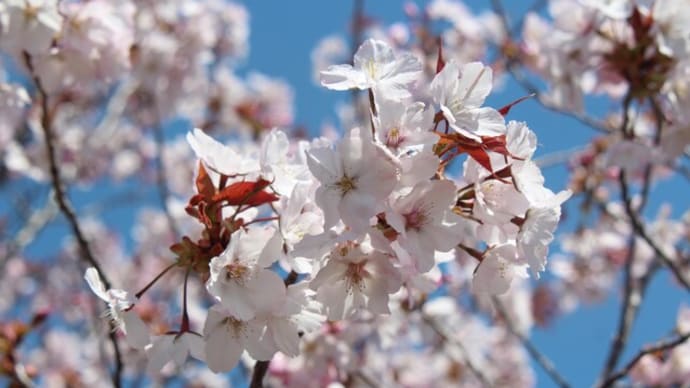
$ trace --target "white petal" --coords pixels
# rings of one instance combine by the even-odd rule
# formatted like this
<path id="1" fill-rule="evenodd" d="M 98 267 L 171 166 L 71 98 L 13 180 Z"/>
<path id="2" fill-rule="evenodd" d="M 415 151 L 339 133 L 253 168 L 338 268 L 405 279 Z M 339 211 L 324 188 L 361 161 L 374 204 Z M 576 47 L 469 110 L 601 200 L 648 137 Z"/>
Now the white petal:
<path id="1" fill-rule="evenodd" d="M 135 311 L 130 310 L 122 313 L 122 317 L 124 325 L 123 330 L 125 331 L 127 343 L 131 346 L 138 349 L 143 349 L 150 343 L 150 338 L 148 328 Z"/>
<path id="2" fill-rule="evenodd" d="M 286 289 L 283 280 L 275 272 L 268 270 L 260 270 L 249 282 L 246 286 L 248 290 L 247 296 L 250 300 L 255 312 L 260 312 L 269 311 L 274 309 L 284 302 L 286 295 Z"/>
<path id="3" fill-rule="evenodd" d="M 148 374 L 157 374 L 171 359 L 171 355 L 173 351 L 173 336 L 169 335 L 163 335 L 155 338 L 152 344 L 147 349 L 147 355 L 148 359 L 147 370 Z"/>
<path id="4" fill-rule="evenodd" d="M 233 369 L 238 363 L 244 348 L 225 326 L 219 325 L 205 337 L 205 358 L 208 366 L 214 373 L 227 372 Z"/>
<path id="5" fill-rule="evenodd" d="M 370 218 L 376 214 L 376 208 L 377 204 L 375 200 L 372 196 L 352 191 L 345 195 L 339 205 L 338 210 L 344 223 L 352 229 L 356 233 L 365 232 L 370 226 Z"/>
<path id="6" fill-rule="evenodd" d="M 346 90 L 355 88 L 362 89 L 368 88 L 365 75 L 360 71 L 356 70 L 350 65 L 331 65 L 327 70 L 321 71 L 320 78 L 322 86 L 334 90 Z"/>
<path id="7" fill-rule="evenodd" d="M 203 337 L 194 333 L 185 333 L 184 335 L 186 342 L 187 340 L 189 350 L 191 355 L 195 358 L 201 361 L 205 361 L 204 342 Z"/>
<path id="8" fill-rule="evenodd" d="M 91 267 L 86 270 L 84 277 L 92 291 L 100 298 L 106 302 L 111 303 L 111 300 L 109 296 L 106 291 L 105 286 L 101 280 L 97 270 L 93 267 Z"/>
<path id="9" fill-rule="evenodd" d="M 271 331 L 271 335 L 279 351 L 291 357 L 299 356 L 299 340 L 298 331 L 294 324 L 293 324 L 287 319 L 274 319 L 271 323 L 269 327 Z"/>

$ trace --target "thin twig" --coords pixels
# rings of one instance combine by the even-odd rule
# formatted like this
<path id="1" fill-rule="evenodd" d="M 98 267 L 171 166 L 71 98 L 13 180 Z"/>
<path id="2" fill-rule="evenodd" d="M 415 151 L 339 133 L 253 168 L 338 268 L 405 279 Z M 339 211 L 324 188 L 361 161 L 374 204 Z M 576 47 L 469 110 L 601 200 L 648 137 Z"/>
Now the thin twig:
<path id="1" fill-rule="evenodd" d="M 640 351 L 626 366 L 617 372 L 612 374 L 607 380 L 603 382 L 600 388 L 607 388 L 612 386 L 618 380 L 626 376 L 643 356 L 650 354 L 664 351 L 672 349 L 690 339 L 690 332 L 677 336 L 679 337 L 669 340 L 662 341 L 652 346 L 649 346 Z"/>
<path id="2" fill-rule="evenodd" d="M 513 323 L 500 300 L 494 296 L 493 301 L 495 306 L 505 323 L 509 332 L 517 338 L 518 338 L 530 355 L 544 370 L 559 387 L 564 388 L 568 388 L 571 386 L 558 371 L 552 361 L 537 349 L 526 336 L 521 333 L 514 327 Z"/>
<path id="3" fill-rule="evenodd" d="M 636 243 L 634 235 L 629 237 L 628 252 L 627 259 L 624 266 L 624 294 L 616 332 L 607 357 L 605 363 L 600 379 L 605 381 L 616 367 L 626 345 L 641 302 L 641 292 L 640 285 L 633 275 L 633 267 L 635 259 Z M 632 95 L 629 91 L 625 97 L 622 104 L 622 115 L 620 131 L 625 138 L 629 138 L 632 132 L 630 129 L 630 115 L 629 113 L 632 102 Z M 632 201 L 628 192 L 627 174 L 623 169 L 619 174 L 619 181 L 622 199 L 625 207 L 630 209 L 632 213 Z"/>
<path id="4" fill-rule="evenodd" d="M 606 379 L 612 372 L 616 366 L 623 352 L 640 305 L 640 293 L 633 275 L 632 268 L 635 256 L 635 240 L 632 236 L 629 241 L 628 252 L 628 256 L 624 268 L 624 297 L 621 306 L 621 312 L 619 316 L 618 325 L 614 339 L 609 349 L 609 353 L 606 359 L 604 368 L 601 375 L 602 379 Z"/>
<path id="5" fill-rule="evenodd" d="M 65 185 L 62 180 L 58 166 L 56 147 L 56 138 L 52 126 L 52 120 L 47 93 L 44 88 L 39 77 L 35 74 L 31 56 L 24 51 L 25 62 L 31 74 L 40 98 L 41 106 L 41 125 L 43 130 L 48 158 L 51 181 L 55 199 L 61 212 L 66 218 L 81 251 L 81 256 L 88 264 L 96 269 L 106 288 L 112 288 L 112 284 L 94 256 L 65 191 Z M 119 346 L 112 322 L 109 337 L 114 349 L 115 369 L 112 376 L 114 387 L 121 387 L 123 365 Z"/>
<path id="6" fill-rule="evenodd" d="M 427 324 L 432 329 L 447 343 L 451 343 L 458 348 L 464 357 L 464 363 L 472 373 L 480 382 L 483 387 L 491 387 L 492 385 L 489 380 L 473 362 L 469 356 L 469 353 L 461 341 L 456 337 L 448 334 L 442 326 L 432 317 L 422 313 L 422 318 Z"/>
<path id="7" fill-rule="evenodd" d="M 690 292 L 690 282 L 684 275 L 682 271 L 670 256 L 666 254 L 650 236 L 632 206 L 630 198 L 629 190 L 626 183 L 621 185 L 622 193 L 624 200 L 625 210 L 629 218 L 634 231 L 641 238 L 651 247 L 655 254 L 673 273 L 677 281 L 683 285 Z"/>

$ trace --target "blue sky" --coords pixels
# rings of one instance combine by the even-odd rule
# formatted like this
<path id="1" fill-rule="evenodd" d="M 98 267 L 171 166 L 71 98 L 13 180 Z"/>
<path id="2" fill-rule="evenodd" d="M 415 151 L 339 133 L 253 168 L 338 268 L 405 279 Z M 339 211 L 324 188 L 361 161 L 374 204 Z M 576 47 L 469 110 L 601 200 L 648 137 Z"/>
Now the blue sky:
<path id="1" fill-rule="evenodd" d="M 296 106 L 296 123 L 305 125 L 312 130 L 326 120 L 335 121 L 335 103 L 350 97 L 346 94 L 327 90 L 313 84 L 310 53 L 320 39 L 329 34 L 339 34 L 348 38 L 349 24 L 354 1 L 309 1 L 244 2 L 251 14 L 251 51 L 244 68 L 258 71 L 287 80 L 295 90 Z M 617 291 L 601 304 L 583 307 L 573 314 L 560 317 L 551 327 L 535 329 L 532 334 L 535 345 L 551 359 L 569 382 L 575 387 L 592 385 L 600 372 L 616 327 L 621 296 Z M 650 287 L 622 362 L 627 362 L 641 346 L 664 337 L 672 330 L 678 308 L 682 301 L 688 302 L 687 297 L 675 287 L 665 271 L 656 277 Z M 527 101 L 514 108 L 510 114 L 509 119 L 526 121 L 538 136 L 540 145 L 537 156 L 582 145 L 597 134 L 573 120 L 540 108 L 534 101 Z M 403 1 L 365 1 L 365 14 L 387 23 L 404 20 L 402 9 Z M 675 214 L 684 209 L 682 191 L 687 189 L 687 183 L 672 182 L 662 184 L 651 199 L 650 214 L 654 214 L 662 198 L 675 205 Z M 564 188 L 567 181 L 567 173 L 564 167 L 552 167 L 544 171 L 548 186 L 555 190 Z M 491 98 L 488 103 L 499 107 L 525 94 L 513 83 L 508 83 L 505 91 Z M 531 2 L 505 1 L 509 15 L 519 15 Z M 534 364 L 539 387 L 549 387 L 554 385 L 538 366 Z M 472 1 L 472 9 L 481 10 L 489 6 L 490 1 Z M 575 219 L 577 210 L 575 206 L 570 206 L 570 216 Z"/>

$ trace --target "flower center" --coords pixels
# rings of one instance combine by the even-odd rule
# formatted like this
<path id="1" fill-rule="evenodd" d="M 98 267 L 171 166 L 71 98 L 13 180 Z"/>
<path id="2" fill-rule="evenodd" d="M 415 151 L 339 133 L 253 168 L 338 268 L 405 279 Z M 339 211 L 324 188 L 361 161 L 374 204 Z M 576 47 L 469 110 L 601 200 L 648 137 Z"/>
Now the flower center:
<path id="1" fill-rule="evenodd" d="M 365 267 L 366 263 L 366 259 L 358 263 L 349 263 L 347 270 L 345 274 L 346 280 L 346 288 L 348 292 L 352 292 L 353 287 L 357 287 L 361 292 L 365 286 L 363 281 L 369 274 L 364 267 Z"/>
<path id="2" fill-rule="evenodd" d="M 245 322 L 234 318 L 235 317 L 226 317 L 222 322 L 226 327 L 226 328 L 236 339 L 241 335 L 245 336 L 244 335 L 245 327 Z"/>
<path id="3" fill-rule="evenodd" d="M 366 62 L 365 69 L 364 69 L 366 74 L 370 77 L 371 81 L 377 79 L 376 75 L 377 71 L 377 65 L 375 61 L 371 60 L 370 60 Z"/>
<path id="4" fill-rule="evenodd" d="M 387 134 L 386 145 L 393 148 L 397 148 L 404 139 L 400 132 L 399 128 L 395 127 L 389 130 Z"/>
<path id="5" fill-rule="evenodd" d="M 427 222 L 427 214 L 421 209 L 416 209 L 404 215 L 405 221 L 405 226 L 406 230 L 413 229 L 419 231 Z"/>
<path id="6" fill-rule="evenodd" d="M 248 267 L 240 263 L 234 262 L 225 266 L 226 272 L 225 277 L 227 281 L 243 281 L 248 275 L 250 271 Z"/>
<path id="7" fill-rule="evenodd" d="M 341 193 L 343 195 L 344 195 L 353 190 L 356 189 L 356 179 L 350 177 L 346 175 L 342 175 L 344 176 L 339 180 L 341 181 L 336 182 L 335 185 Z"/>

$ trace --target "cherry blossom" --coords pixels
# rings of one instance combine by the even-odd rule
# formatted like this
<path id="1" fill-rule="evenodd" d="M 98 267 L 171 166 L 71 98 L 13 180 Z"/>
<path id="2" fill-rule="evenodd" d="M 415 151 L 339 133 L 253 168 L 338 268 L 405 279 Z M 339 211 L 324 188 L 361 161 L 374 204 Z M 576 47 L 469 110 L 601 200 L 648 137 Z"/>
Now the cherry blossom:
<path id="1" fill-rule="evenodd" d="M 226 312 L 219 304 L 209 309 L 203 332 L 205 345 L 205 360 L 211 370 L 217 373 L 230 371 L 239 361 L 242 354 L 245 350 L 253 357 L 259 360 L 268 360 L 278 350 L 261 342 L 261 335 L 265 328 L 265 324 L 258 319 L 242 320 Z"/>
<path id="2" fill-rule="evenodd" d="M 388 224 L 400 234 L 397 239 L 401 247 L 405 248 L 416 261 L 416 268 L 421 272 L 426 272 L 434 266 L 434 251 L 450 251 L 460 240 L 460 234 L 454 223 L 449 210 L 455 199 L 455 185 L 449 181 L 433 181 L 417 184 L 407 196 L 396 199 L 390 210 L 385 213 Z"/>
<path id="3" fill-rule="evenodd" d="M 143 348 L 149 344 L 149 330 L 136 312 L 131 309 L 135 303 L 128 296 L 127 292 L 119 289 L 106 289 L 96 269 L 92 267 L 86 270 L 84 277 L 94 294 L 107 303 L 109 307 L 108 316 L 116 325 L 121 330 L 125 333 L 128 343 L 135 348 Z"/>
<path id="4" fill-rule="evenodd" d="M 270 270 L 264 268 L 272 263 L 266 260 L 260 260 L 262 249 L 270 235 L 259 229 L 251 229 L 248 233 L 239 232 L 232 238 L 226 250 L 220 255 L 212 259 L 210 263 L 210 276 L 206 286 L 208 290 L 224 307 L 229 314 L 239 319 L 248 320 L 252 318 L 259 312 L 276 307 L 285 298 L 285 286 L 279 276 Z"/>
<path id="5" fill-rule="evenodd" d="M 415 83 L 421 74 L 422 67 L 418 59 L 409 53 L 395 54 L 392 48 L 382 41 L 372 39 L 368 39 L 359 47 L 354 57 L 354 66 L 348 65 L 337 65 L 331 66 L 326 70 L 321 72 L 321 84 L 331 89 L 338 90 L 358 89 L 362 90 L 371 88 L 376 94 L 386 98 L 399 100 L 410 97 L 408 87 Z"/>
<path id="6" fill-rule="evenodd" d="M 392 191 L 398 179 L 398 168 L 382 149 L 374 143 L 366 131 L 354 127 L 338 144 L 335 150 L 328 148 L 313 148 L 307 151 L 307 162 L 310 170 L 320 184 L 315 194 L 316 203 L 324 212 L 324 228 L 329 229 L 341 219 L 348 226 L 357 231 L 364 231 L 369 225 L 369 219 L 376 214 L 377 208 Z"/>
<path id="7" fill-rule="evenodd" d="M 1 28 L 0 46 L 9 50 L 19 52 L 24 50 L 32 54 L 46 53 L 51 45 L 53 40 L 61 30 L 63 18 L 58 11 L 58 5 L 56 0 L 10 0 L 0 5 L 0 24 Z"/>
<path id="8" fill-rule="evenodd" d="M 475 138 L 479 136 L 491 136 L 505 133 L 505 126 L 503 118 L 495 109 L 482 106 L 492 87 L 492 69 L 478 62 L 473 62 L 460 66 L 453 61 L 444 66 L 443 70 L 436 75 L 430 86 L 430 90 L 435 102 L 439 104 L 444 116 L 453 129 L 467 136 Z"/>
<path id="9" fill-rule="evenodd" d="M 310 283 L 310 287 L 316 291 L 316 298 L 326 307 L 328 319 L 333 320 L 343 319 L 361 310 L 366 310 L 380 314 L 389 312 L 388 303 L 389 294 L 397 291 L 400 286 L 400 277 L 397 271 L 389 261 L 388 257 L 381 252 L 376 251 L 366 244 L 351 241 L 338 245 L 332 250 L 324 267 L 320 269 Z"/>
<path id="10" fill-rule="evenodd" d="M 199 334 L 190 332 L 174 333 L 154 337 L 151 343 L 146 348 L 147 356 L 149 360 L 147 368 L 148 373 L 154 374 L 160 371 L 169 361 L 173 361 L 177 368 L 181 368 L 184 364 L 189 354 L 195 358 L 203 361 L 205 357 L 203 350 L 204 348 L 203 338 Z"/>

